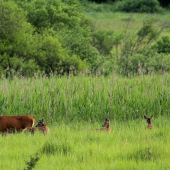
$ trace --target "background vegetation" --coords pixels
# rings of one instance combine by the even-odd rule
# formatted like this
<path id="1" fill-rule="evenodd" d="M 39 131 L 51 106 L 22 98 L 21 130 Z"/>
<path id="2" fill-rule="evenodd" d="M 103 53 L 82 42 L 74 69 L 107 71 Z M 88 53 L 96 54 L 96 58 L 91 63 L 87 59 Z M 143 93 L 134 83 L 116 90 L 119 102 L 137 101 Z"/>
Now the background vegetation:
<path id="1" fill-rule="evenodd" d="M 90 2 L 103 3 L 107 3 L 111 4 L 115 3 L 119 1 L 130 1 L 128 0 L 88 0 Z M 170 3 L 168 0 L 149 0 L 148 2 L 144 1 L 142 2 L 146 3 L 144 2 L 148 3 L 153 2 L 157 2 L 155 3 L 159 2 L 160 5 L 164 7 L 168 7 L 168 6 Z M 137 3 L 139 2 L 137 1 L 136 1 Z M 85 1 L 87 0 L 85 0 L 83 0 Z"/>
<path id="2" fill-rule="evenodd" d="M 99 75 L 99 77 L 76 77 L 72 76 L 59 78 L 61 77 L 52 76 L 49 78 L 43 77 L 39 78 L 21 79 L 16 78 L 12 81 L 8 80 L 0 80 L 0 87 L 1 92 L 0 101 L 0 112 L 4 115 L 16 115 L 14 114 L 22 115 L 26 114 L 31 115 L 37 119 L 44 118 L 48 124 L 62 121 L 69 122 L 85 121 L 86 122 L 92 121 L 93 122 L 103 121 L 104 117 L 108 117 L 112 120 L 119 120 L 124 121 L 136 119 L 143 119 L 143 114 L 149 115 L 153 114 L 157 117 L 161 116 L 169 116 L 170 110 L 170 80 L 169 75 L 160 76 L 156 75 L 146 76 L 142 76 L 134 78 L 121 78 L 116 76 L 104 77 Z"/>
<path id="3" fill-rule="evenodd" d="M 168 9 L 162 8 L 157 0 L 153 0 L 147 1 L 143 0 L 139 1 L 117 1 L 114 3 L 100 4 L 90 3 L 86 1 L 79 2 L 78 0 L 51 0 L 47 1 L 43 0 L 21 1 L 12 1 L 0 0 L 0 74 L 4 74 L 7 78 L 15 72 L 19 72 L 23 76 L 32 76 L 36 71 L 43 72 L 49 75 L 51 73 L 69 74 L 71 72 L 76 75 L 85 70 L 89 74 L 97 74 L 102 71 L 104 65 L 106 71 L 102 75 L 108 75 L 114 72 L 124 76 L 140 74 L 138 70 L 143 70 L 142 74 L 147 74 L 151 71 L 156 72 L 169 72 L 169 46 L 169 21 L 161 19 L 169 15 Z M 117 11 L 130 12 L 149 13 L 141 16 L 147 16 L 140 21 L 139 14 L 127 14 L 128 17 L 118 18 L 119 22 L 117 24 L 121 27 L 116 27 L 116 24 L 111 28 L 104 26 L 97 28 L 94 11 L 102 12 L 106 19 L 107 16 L 115 16 L 115 22 L 117 17 L 121 14 Z M 121 16 L 125 15 L 122 12 Z"/>

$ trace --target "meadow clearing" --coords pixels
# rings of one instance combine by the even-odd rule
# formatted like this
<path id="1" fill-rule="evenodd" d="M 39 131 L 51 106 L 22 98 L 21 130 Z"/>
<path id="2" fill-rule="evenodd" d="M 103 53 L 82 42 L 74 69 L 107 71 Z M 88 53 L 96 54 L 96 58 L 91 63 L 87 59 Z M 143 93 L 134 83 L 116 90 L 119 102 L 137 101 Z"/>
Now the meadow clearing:
<path id="1" fill-rule="evenodd" d="M 38 120 L 43 118 L 45 123 L 49 128 L 49 134 L 45 135 L 38 133 L 34 135 L 27 133 L 11 134 L 4 137 L 0 136 L 0 142 L 1 146 L 0 155 L 0 170 L 22 170 L 27 168 L 27 164 L 31 158 L 36 158 L 36 154 L 39 159 L 35 164 L 35 170 L 74 170 L 85 169 L 92 170 L 96 169 L 101 170 L 114 170 L 112 169 L 120 170 L 161 169 L 165 170 L 170 168 L 170 142 L 170 135 L 169 131 L 170 127 L 170 74 L 157 75 L 153 74 L 147 76 L 129 77 L 123 77 L 115 75 L 111 75 L 107 77 L 100 75 L 97 77 L 83 75 L 75 77 L 73 76 L 68 77 L 66 76 L 60 77 L 56 75 L 52 75 L 48 79 L 45 75 L 41 76 L 35 74 L 33 78 L 15 77 L 12 80 L 4 78 L 0 79 L 0 111 L 1 115 L 29 115 Z M 125 21 L 131 14 L 115 13 L 87 13 L 95 19 L 95 26 L 98 27 L 119 29 L 124 27 Z M 100 128 L 107 116 L 110 120 L 111 124 L 111 134 L 93 130 L 96 128 Z M 141 25 L 143 19 L 147 16 L 144 14 L 135 14 L 136 18 L 133 27 L 134 29 Z M 147 125 L 144 115 L 150 116 L 154 115 L 153 121 L 154 129 L 150 130 L 146 129 Z M 167 20 L 168 15 L 164 14 L 161 20 Z"/>
<path id="2" fill-rule="evenodd" d="M 109 29 L 114 30 L 115 33 L 118 33 L 126 30 L 134 32 L 138 31 L 142 26 L 144 21 L 145 21 L 151 18 L 154 19 L 156 19 L 158 25 L 160 25 L 164 23 L 169 23 L 169 18 L 170 12 L 168 11 L 167 11 L 163 14 L 157 14 L 139 13 L 132 13 L 114 12 L 85 12 L 85 15 L 92 18 L 94 21 L 94 25 L 95 29 Z M 165 35 L 169 35 L 169 29 L 168 29 L 162 34 Z"/>
<path id="3" fill-rule="evenodd" d="M 169 127 L 170 129 L 169 108 L 169 102 L 170 82 L 169 75 L 150 75 L 131 78 L 119 78 L 115 76 L 105 77 L 64 77 L 60 78 L 54 75 L 50 78 L 38 77 L 27 79 L 21 79 L 15 78 L 12 80 L 0 80 L 0 92 L 1 114 L 8 115 L 22 115 L 26 114 L 30 115 L 38 120 L 42 118 L 49 128 L 49 134 L 45 135 L 38 133 L 34 135 L 27 133 L 11 134 L 4 137 L 0 136 L 1 149 L 0 160 L 1 158 L 0 170 L 14 169 L 19 170 L 27 167 L 26 162 L 30 162 L 30 156 L 34 158 L 38 154 L 39 159 L 35 164 L 35 169 L 47 169 L 51 170 L 56 169 L 124 169 L 169 169 L 170 165 L 169 161 L 170 157 L 170 146 L 169 142 L 170 138 Z M 107 116 L 111 123 L 111 134 L 101 131 L 95 131 L 94 128 L 100 128 L 104 121 Z M 148 116 L 154 115 L 153 121 L 154 129 L 150 130 L 146 129 L 147 125 L 144 114 Z"/>

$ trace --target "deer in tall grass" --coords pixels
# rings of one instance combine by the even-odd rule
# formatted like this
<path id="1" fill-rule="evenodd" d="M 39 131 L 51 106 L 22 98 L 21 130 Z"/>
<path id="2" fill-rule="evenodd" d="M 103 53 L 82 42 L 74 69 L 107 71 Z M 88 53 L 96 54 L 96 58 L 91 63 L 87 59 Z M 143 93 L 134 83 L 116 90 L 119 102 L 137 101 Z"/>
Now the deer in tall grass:
<path id="1" fill-rule="evenodd" d="M 106 117 L 104 124 L 103 123 L 102 128 L 98 129 L 94 129 L 97 131 L 105 131 L 109 133 L 111 132 L 110 125 L 110 120 L 107 118 Z"/>
<path id="2" fill-rule="evenodd" d="M 144 114 L 144 119 L 145 117 L 147 124 L 148 122 L 147 128 L 150 129 L 154 128 L 154 126 L 152 124 L 153 115 L 149 118 L 150 117 L 146 117 Z"/>
<path id="3" fill-rule="evenodd" d="M 33 126 L 35 122 L 35 119 L 30 116 L 26 115 L 21 115 L 23 116 L 0 116 L 0 132 L 3 134 L 11 133 L 20 132 L 24 129 L 28 127 L 28 128 Z"/>
<path id="4" fill-rule="evenodd" d="M 31 132 L 29 133 L 33 134 L 37 131 L 41 132 L 45 134 L 49 132 L 49 128 L 47 126 L 44 122 L 42 118 L 41 120 L 39 120 L 38 124 L 34 127 L 30 127 L 23 130 L 25 132 Z"/>

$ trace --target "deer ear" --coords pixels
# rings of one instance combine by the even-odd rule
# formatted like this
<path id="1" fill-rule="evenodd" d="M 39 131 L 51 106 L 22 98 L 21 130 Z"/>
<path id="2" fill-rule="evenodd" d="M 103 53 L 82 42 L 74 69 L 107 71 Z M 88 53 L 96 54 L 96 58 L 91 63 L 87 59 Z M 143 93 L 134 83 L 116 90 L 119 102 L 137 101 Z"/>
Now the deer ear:
<path id="1" fill-rule="evenodd" d="M 147 119 L 147 118 L 144 114 L 144 118 Z"/>
<path id="2" fill-rule="evenodd" d="M 151 119 L 153 119 L 153 115 L 152 114 Z"/>
<path id="3" fill-rule="evenodd" d="M 107 121 L 109 119 L 106 118 L 105 120 Z"/>

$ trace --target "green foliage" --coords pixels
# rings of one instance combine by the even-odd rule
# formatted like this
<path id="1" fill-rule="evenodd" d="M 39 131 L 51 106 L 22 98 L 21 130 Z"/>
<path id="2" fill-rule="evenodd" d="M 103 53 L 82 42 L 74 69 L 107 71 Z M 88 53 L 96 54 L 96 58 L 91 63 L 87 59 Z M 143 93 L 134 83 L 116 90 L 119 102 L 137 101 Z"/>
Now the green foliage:
<path id="1" fill-rule="evenodd" d="M 81 11 L 81 9 L 78 3 L 78 1 L 70 1 L 63 3 L 62 4 L 61 0 L 54 0 L 56 1 L 51 0 L 47 1 L 43 0 L 36 0 L 32 1 L 22 5 L 22 7 L 28 11 L 27 17 L 28 15 L 28 21 L 38 29 L 47 28 L 52 28 L 55 30 L 59 30 L 63 28 L 72 28 L 81 23 L 80 16 L 79 15 Z"/>
<path id="2" fill-rule="evenodd" d="M 60 38 L 62 43 L 62 46 L 67 54 L 69 55 L 67 56 L 72 56 L 74 55 L 79 56 L 82 61 L 86 60 L 89 64 L 96 59 L 99 53 L 98 52 L 92 45 L 91 42 L 92 42 L 91 33 L 92 35 L 90 28 L 86 29 L 82 29 L 81 27 L 77 27 L 71 30 L 68 30 L 64 29 L 57 34 L 61 37 Z"/>
<path id="3" fill-rule="evenodd" d="M 128 27 L 125 32 L 116 31 L 112 29 L 102 30 L 104 29 L 96 29 L 92 22 L 94 22 L 83 14 L 83 8 L 78 0 L 63 0 L 51 0 L 47 1 L 43 0 L 23 1 L 19 0 L 15 1 L 9 1 L 1 0 L 0 3 L 1 17 L 0 22 L 2 23 L 0 27 L 0 74 L 7 76 L 14 76 L 14 74 L 19 74 L 23 76 L 31 76 L 36 72 L 44 72 L 48 75 L 52 73 L 73 74 L 77 74 L 87 69 L 96 75 L 108 75 L 116 71 L 126 76 L 130 73 L 136 74 L 137 67 L 133 65 L 140 62 L 143 64 L 141 56 L 148 56 L 147 63 L 150 63 L 151 59 L 147 51 L 149 51 L 151 45 L 157 38 L 164 29 L 165 26 L 158 27 L 155 19 L 151 18 L 144 22 L 142 27 L 136 32 L 130 32 Z M 153 64 L 155 71 L 163 67 Z M 132 63 L 134 70 L 130 68 L 131 64 L 127 64 L 130 62 Z M 166 65 L 166 70 L 168 70 L 170 66 Z M 126 71 L 122 73 L 121 68 Z M 156 58 L 161 62 L 161 59 Z"/>
<path id="4" fill-rule="evenodd" d="M 99 76 L 107 76 L 112 74 L 113 72 L 114 74 L 115 69 L 115 67 L 114 69 L 116 63 L 114 59 L 112 57 L 108 56 L 107 56 L 102 55 L 98 56 L 96 60 L 91 64 L 91 71 L 92 75 Z"/>
<path id="5" fill-rule="evenodd" d="M 68 1 L 61 2 L 61 0 L 50 1 L 40 0 L 35 0 L 27 3 L 20 1 L 17 2 L 23 9 L 27 10 L 27 14 L 28 20 L 35 28 L 38 33 L 35 34 L 34 42 L 36 42 L 34 46 L 34 50 L 33 57 L 42 70 L 43 70 L 47 73 L 61 70 L 68 71 L 71 65 L 75 67 L 78 72 L 84 68 L 87 62 L 89 63 L 95 59 L 97 54 L 97 50 L 91 45 L 92 38 L 91 37 L 91 20 L 86 17 L 82 14 L 82 8 L 78 0 L 71 1 L 67 0 Z M 77 59 L 74 57 L 77 56 Z"/>
<path id="6" fill-rule="evenodd" d="M 96 47 L 101 54 L 108 55 L 110 54 L 114 44 L 115 44 L 114 39 L 114 34 L 113 30 L 98 30 L 94 32 L 93 35 L 93 46 Z"/>
<path id="7" fill-rule="evenodd" d="M 168 36 L 163 36 L 162 38 L 155 43 L 152 47 L 154 49 L 159 53 L 170 53 L 170 37 Z"/>
<path id="8" fill-rule="evenodd" d="M 34 47 L 35 51 L 34 56 L 35 60 L 40 67 L 42 71 L 43 70 L 47 73 L 56 71 L 57 67 L 59 69 L 61 69 L 61 66 L 60 61 L 64 61 L 65 57 L 63 53 L 63 50 L 61 45 L 57 37 L 57 36 L 53 35 L 55 34 L 52 30 L 52 32 L 49 30 L 45 30 L 40 34 L 36 34 L 35 37 L 35 43 Z"/>
<path id="9" fill-rule="evenodd" d="M 36 165 L 40 158 L 39 157 L 37 153 L 36 152 L 35 156 L 30 156 L 30 161 L 26 161 L 27 168 L 23 170 L 32 170 Z"/>
<path id="10" fill-rule="evenodd" d="M 70 74 L 74 74 L 75 75 L 81 71 L 85 70 L 86 68 L 87 70 L 87 65 L 78 57 L 74 55 L 71 57 L 69 57 L 64 60 L 62 65 L 63 67 L 63 71 Z"/>
<path id="11" fill-rule="evenodd" d="M 138 31 L 134 32 L 127 30 L 120 36 L 117 37 L 118 46 L 115 46 L 115 50 L 114 52 L 116 55 L 116 59 L 118 67 L 117 72 L 125 76 L 140 74 L 147 74 L 152 72 L 153 71 L 157 72 L 164 71 L 168 71 L 169 65 L 168 67 L 169 61 L 166 66 L 165 66 L 163 59 L 162 55 L 159 55 L 154 48 L 151 48 L 151 44 L 158 38 L 161 33 L 165 28 L 164 24 L 159 27 L 157 25 L 157 20 L 154 18 L 150 18 L 143 22 L 143 25 Z M 152 63 L 157 63 L 155 64 Z"/>
<path id="12" fill-rule="evenodd" d="M 20 70 L 22 67 L 24 71 L 26 76 L 27 72 L 28 72 L 30 76 L 32 73 L 38 69 L 38 67 L 34 61 L 34 59 L 30 60 L 29 58 L 25 59 L 25 55 L 27 56 L 31 47 L 31 43 L 28 41 L 31 37 L 32 32 L 33 30 L 30 24 L 26 22 L 26 16 L 24 11 L 20 8 L 12 1 L 6 1 L 6 2 L 1 0 L 0 3 L 0 11 L 2 11 L 0 14 L 0 24 L 1 22 L 0 31 L 0 56 L 1 74 L 3 73 L 7 75 L 9 71 L 7 71 L 12 69 L 16 71 Z"/>
<path id="13" fill-rule="evenodd" d="M 4 12 L 1 13 L 1 23 L 0 31 L 1 35 L 0 46 L 0 52 L 1 72 L 7 76 L 13 72 L 19 72 L 24 76 L 32 76 L 37 70 L 44 71 L 48 74 L 52 72 L 63 70 L 63 73 L 69 73 L 70 66 L 72 66 L 76 69 L 77 73 L 88 66 L 90 62 L 95 60 L 98 51 L 91 45 L 92 38 L 91 37 L 91 20 L 84 16 L 82 12 L 82 8 L 78 0 L 72 1 L 68 0 L 64 2 L 60 0 L 54 0 L 47 1 L 43 0 L 25 1 L 21 1 L 19 0 L 15 2 L 11 1 L 7 2 L 0 0 L 1 5 L 0 10 Z"/>
<path id="14" fill-rule="evenodd" d="M 169 72 L 170 70 L 170 64 L 169 55 L 161 55 L 157 53 L 154 51 L 150 50 L 148 53 L 148 51 L 144 51 L 146 52 L 142 54 L 132 54 L 134 55 L 127 57 L 129 58 L 123 57 L 117 61 L 119 66 L 118 72 L 123 75 L 125 75 L 127 74 L 128 76 L 133 75 L 150 74 L 154 72 L 159 73 Z"/>
<path id="15" fill-rule="evenodd" d="M 62 77 L 62 78 L 52 75 L 48 80 L 44 74 L 39 78 L 37 73 L 32 79 L 20 79 L 16 78 L 12 81 L 6 79 L 0 81 L 0 87 L 1 91 L 0 104 L 1 112 L 5 115 L 14 115 L 16 114 L 21 115 L 28 114 L 38 119 L 43 118 L 47 120 L 47 122 L 64 121 L 68 122 L 87 121 L 92 121 L 101 120 L 106 117 L 118 120 L 129 120 L 141 117 L 141 113 L 152 114 L 156 116 L 161 115 L 169 115 L 170 110 L 169 89 L 169 75 L 162 75 L 142 76 L 134 78 L 122 78 L 114 76 L 109 76 L 105 78 L 104 76 L 98 76 L 98 74 L 94 77 L 76 76 Z M 148 63 L 147 67 L 151 67 L 151 64 L 159 64 L 160 61 L 155 57 L 155 62 Z M 157 67 L 158 71 L 162 67 Z M 141 63 L 141 68 L 143 68 L 142 61 Z M 165 60 L 165 62 L 169 59 Z"/>
<path id="16" fill-rule="evenodd" d="M 156 0 L 137 0 L 139 1 L 133 0 L 120 0 L 122 1 L 118 1 L 114 4 L 116 5 L 115 9 L 116 11 L 129 12 L 144 12 L 149 13 L 162 12 L 162 8 L 160 6 L 158 1 Z"/>

